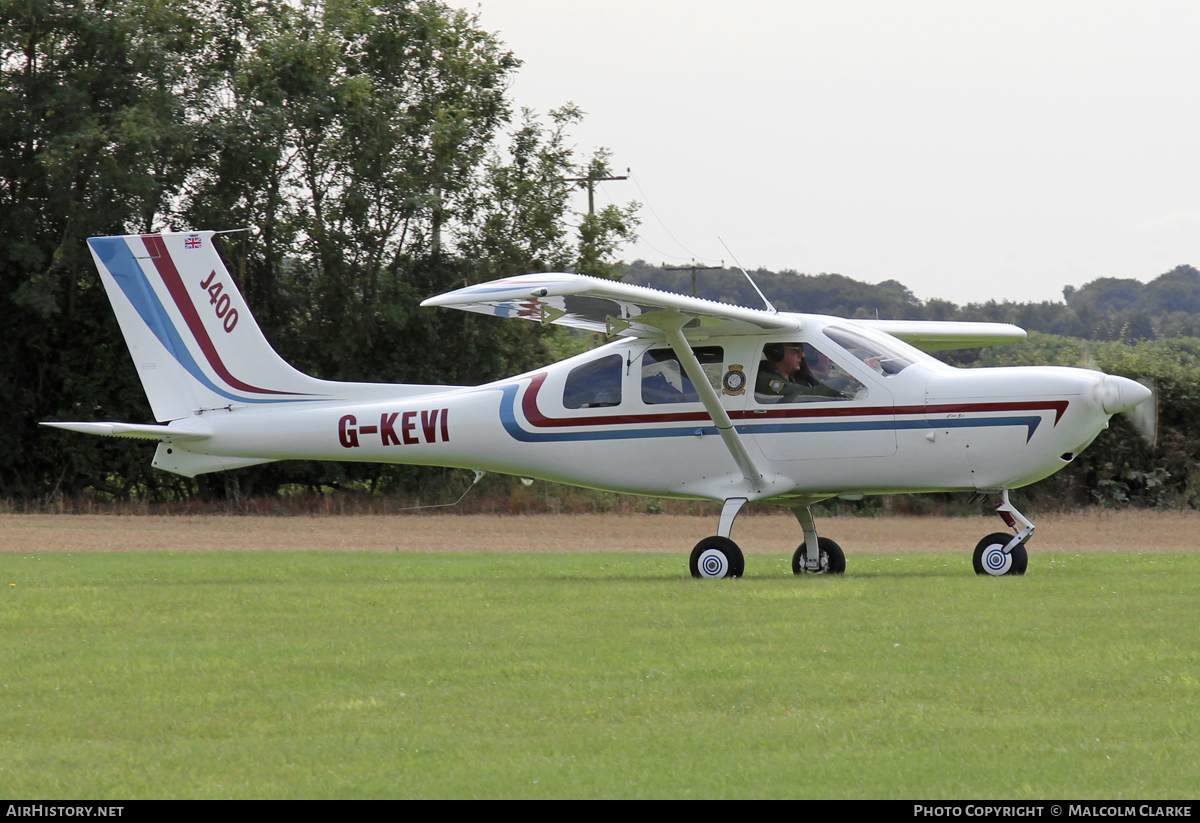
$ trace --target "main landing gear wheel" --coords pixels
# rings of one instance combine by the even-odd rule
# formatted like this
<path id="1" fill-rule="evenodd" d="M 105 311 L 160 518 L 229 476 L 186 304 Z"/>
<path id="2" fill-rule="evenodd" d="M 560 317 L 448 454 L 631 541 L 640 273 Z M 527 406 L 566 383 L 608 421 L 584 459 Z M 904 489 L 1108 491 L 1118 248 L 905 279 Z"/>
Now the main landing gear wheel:
<path id="1" fill-rule="evenodd" d="M 1014 537 L 1008 533 L 993 533 L 981 540 L 975 548 L 973 556 L 973 566 L 977 575 L 1001 576 L 1006 575 L 1025 575 L 1028 563 L 1028 556 L 1024 544 L 1014 547 L 1010 553 L 1005 553 L 1004 548 Z"/>
<path id="2" fill-rule="evenodd" d="M 818 537 L 819 556 L 819 569 L 813 573 L 822 574 L 844 574 L 846 567 L 846 559 L 843 551 L 837 543 L 827 537 Z M 807 573 L 807 544 L 803 543 L 796 549 L 792 559 L 792 572 L 797 575 Z"/>
<path id="3" fill-rule="evenodd" d="M 691 575 L 696 578 L 740 578 L 744 571 L 744 557 L 739 547 L 730 539 L 718 536 L 712 536 L 702 540 L 696 545 L 691 554 L 689 564 Z"/>

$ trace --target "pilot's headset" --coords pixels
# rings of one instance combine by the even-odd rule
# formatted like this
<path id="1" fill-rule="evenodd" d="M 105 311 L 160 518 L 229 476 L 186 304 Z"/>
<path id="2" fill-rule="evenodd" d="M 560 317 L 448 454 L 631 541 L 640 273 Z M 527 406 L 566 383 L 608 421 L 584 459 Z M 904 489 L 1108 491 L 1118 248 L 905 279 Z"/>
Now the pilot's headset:
<path id="1" fill-rule="evenodd" d="M 764 355 L 769 362 L 775 363 L 779 362 L 783 359 L 785 351 L 785 344 L 781 343 L 771 343 L 764 346 Z"/>

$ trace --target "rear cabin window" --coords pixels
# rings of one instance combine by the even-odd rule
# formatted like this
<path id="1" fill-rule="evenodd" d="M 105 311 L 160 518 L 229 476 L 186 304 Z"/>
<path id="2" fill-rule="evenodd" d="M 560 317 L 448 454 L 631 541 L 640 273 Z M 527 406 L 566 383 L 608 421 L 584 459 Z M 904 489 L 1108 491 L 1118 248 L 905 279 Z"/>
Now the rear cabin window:
<path id="1" fill-rule="evenodd" d="M 564 407 L 568 409 L 581 409 L 618 406 L 621 401 L 621 386 L 623 359 L 621 355 L 610 355 L 582 365 L 571 370 L 566 379 L 563 400 Z"/>
<path id="2" fill-rule="evenodd" d="M 699 395 L 671 348 L 650 350 L 642 357 L 641 382 L 641 395 L 643 403 L 650 405 L 701 401 Z M 717 393 L 721 393 L 721 382 L 724 357 L 722 347 L 710 346 L 693 349 L 709 382 Z"/>

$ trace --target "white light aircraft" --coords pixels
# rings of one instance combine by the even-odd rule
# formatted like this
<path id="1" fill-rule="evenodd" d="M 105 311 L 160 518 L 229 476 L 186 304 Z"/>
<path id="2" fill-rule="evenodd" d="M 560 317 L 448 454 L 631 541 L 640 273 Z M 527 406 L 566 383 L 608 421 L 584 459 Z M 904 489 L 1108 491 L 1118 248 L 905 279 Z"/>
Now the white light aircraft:
<path id="1" fill-rule="evenodd" d="M 425 300 L 423 304 L 602 332 L 612 341 L 585 354 L 521 375 L 474 387 L 331 382 L 304 375 L 283 361 L 268 344 L 213 245 L 214 231 L 92 238 L 88 242 L 159 426 L 110 422 L 53 422 L 44 425 L 94 434 L 159 441 L 152 465 L 187 477 L 286 459 L 406 463 L 491 471 L 625 493 L 722 501 L 717 534 L 695 545 L 689 563 L 694 577 L 741 577 L 745 558 L 730 537 L 736 516 L 748 501 L 774 501 L 794 511 L 804 538 L 793 557 L 794 573 L 843 573 L 846 558 L 836 542 L 818 535 L 809 506 L 828 498 L 859 499 L 864 495 L 948 491 L 1000 496 L 996 510 L 1013 532 L 989 534 L 974 548 L 974 568 L 981 575 L 1024 574 L 1032 525 L 1009 501 L 1009 491 L 1047 477 L 1067 464 L 1107 426 L 1110 415 L 1131 409 L 1152 393 L 1133 380 L 1078 368 L 1042 367 L 957 369 L 926 353 L 1023 340 L 1025 332 L 1007 324 L 854 320 L 745 308 L 574 274 L 529 274 L 466 287 Z"/>

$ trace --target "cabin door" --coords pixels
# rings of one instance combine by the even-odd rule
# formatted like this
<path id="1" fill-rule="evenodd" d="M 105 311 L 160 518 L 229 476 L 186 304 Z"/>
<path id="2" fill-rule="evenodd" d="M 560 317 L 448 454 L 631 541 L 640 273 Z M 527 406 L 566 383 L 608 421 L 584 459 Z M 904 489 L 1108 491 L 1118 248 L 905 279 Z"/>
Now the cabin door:
<path id="1" fill-rule="evenodd" d="M 884 384 L 884 378 L 824 341 L 771 341 L 754 350 L 753 368 L 746 368 L 749 383 L 738 430 L 752 437 L 764 455 L 771 462 L 893 455 L 897 449 L 893 397 Z"/>

